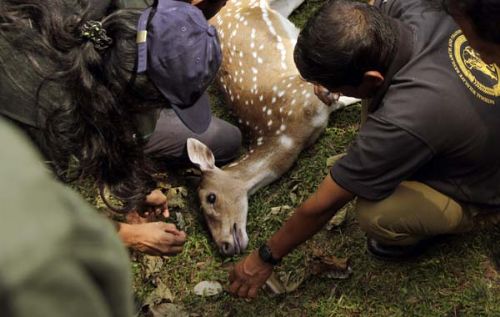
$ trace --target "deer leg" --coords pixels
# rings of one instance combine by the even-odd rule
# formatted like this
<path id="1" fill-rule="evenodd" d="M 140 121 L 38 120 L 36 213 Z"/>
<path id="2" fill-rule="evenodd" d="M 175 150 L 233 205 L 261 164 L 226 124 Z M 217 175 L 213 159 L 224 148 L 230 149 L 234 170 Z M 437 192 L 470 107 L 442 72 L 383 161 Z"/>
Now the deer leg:
<path id="1" fill-rule="evenodd" d="M 303 0 L 270 0 L 269 4 L 271 8 L 279 13 L 286 18 L 297 8 L 305 1 Z"/>

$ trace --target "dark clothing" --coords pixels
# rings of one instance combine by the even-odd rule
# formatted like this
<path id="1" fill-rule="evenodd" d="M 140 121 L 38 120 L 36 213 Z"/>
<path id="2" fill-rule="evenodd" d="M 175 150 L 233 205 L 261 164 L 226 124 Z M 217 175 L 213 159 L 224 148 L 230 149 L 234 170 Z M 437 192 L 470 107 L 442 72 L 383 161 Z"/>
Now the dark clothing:
<path id="1" fill-rule="evenodd" d="M 339 185 L 361 197 L 371 200 L 380 200 L 388 197 L 403 180 L 417 180 L 461 202 L 474 204 L 483 208 L 500 210 L 500 148 L 497 143 L 500 138 L 500 121 L 498 69 L 485 64 L 477 57 L 453 20 L 443 12 L 432 10 L 421 0 L 377 1 L 375 5 L 388 15 L 398 20 L 400 26 L 398 51 L 385 79 L 389 84 L 387 91 L 381 96 L 375 96 L 368 119 L 351 145 L 346 156 L 339 160 L 331 171 L 332 177 Z"/>
<path id="2" fill-rule="evenodd" d="M 69 94 L 62 89 L 60 84 L 49 81 L 45 81 L 43 88 L 37 91 L 44 80 L 34 68 L 31 61 L 21 52 L 0 36 L 0 115 L 7 118 L 27 132 L 43 153 L 47 155 L 48 151 L 45 139 L 41 130 L 44 126 L 45 117 L 56 107 L 63 107 L 71 102 Z M 147 139 L 146 153 L 151 154 L 154 158 L 164 160 L 183 160 L 187 162 L 186 141 L 188 137 L 194 137 L 207 144 L 212 150 L 218 163 L 226 162 L 236 157 L 241 143 L 241 134 L 238 128 L 224 121 L 214 117 L 207 131 L 198 135 L 188 130 L 173 113 L 166 100 L 165 108 L 134 116 L 138 126 L 138 136 Z M 90 5 L 92 10 L 92 18 L 99 20 L 105 15 L 118 7 L 145 7 L 146 3 L 141 0 L 132 1 L 128 0 L 92 0 Z M 39 65 L 43 66 L 45 73 L 55 73 L 59 66 L 51 62 L 49 58 L 40 54 L 34 57 Z M 68 5 L 74 0 L 68 0 Z M 38 101 L 36 97 L 38 92 Z"/>
<path id="3" fill-rule="evenodd" d="M 225 121 L 213 116 L 210 124 L 207 130 L 201 134 L 197 134 L 186 127 L 175 113 L 173 109 L 162 109 L 155 129 L 148 141 L 145 148 L 145 153 L 154 158 L 162 160 L 166 160 L 170 163 L 177 163 L 182 164 L 188 162 L 187 148 L 186 144 L 187 138 L 194 138 L 202 142 L 211 149 L 218 165 L 226 163 L 236 158 L 239 153 L 242 138 L 240 130 L 235 126 Z"/>
<path id="4" fill-rule="evenodd" d="M 0 154 L 0 219 L 0 315 L 14 317 L 88 317 L 122 317 L 133 316 L 132 283 L 127 251 L 119 240 L 113 225 L 89 206 L 85 201 L 69 188 L 58 183 L 49 174 L 40 158 L 23 136 L 0 117 L 0 143 L 2 147 Z"/>

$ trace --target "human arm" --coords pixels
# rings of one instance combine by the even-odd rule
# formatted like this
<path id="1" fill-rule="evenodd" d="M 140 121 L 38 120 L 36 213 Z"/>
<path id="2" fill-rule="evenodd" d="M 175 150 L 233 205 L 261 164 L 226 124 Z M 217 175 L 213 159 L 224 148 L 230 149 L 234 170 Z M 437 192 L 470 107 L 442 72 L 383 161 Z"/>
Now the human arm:
<path id="1" fill-rule="evenodd" d="M 299 245 L 311 237 L 321 229 L 341 207 L 354 198 L 354 194 L 342 188 L 334 181 L 330 175 L 327 175 L 318 188 L 306 201 L 297 208 L 295 212 L 275 234 L 271 237 L 267 243 L 271 250 L 274 258 L 281 258 L 289 253 Z M 240 297 L 256 297 L 258 290 L 266 281 L 272 272 L 272 267 L 269 263 L 264 263 L 260 258 L 257 251 L 253 251 L 249 256 L 238 262 L 230 275 L 230 292 Z"/>
<path id="2" fill-rule="evenodd" d="M 135 250 L 152 255 L 174 255 L 181 252 L 186 238 L 185 232 L 178 230 L 174 224 L 162 222 L 149 222 L 145 223 L 137 223 L 133 224 L 121 223 L 117 223 L 118 235 L 126 246 Z M 150 210 L 144 213 L 147 219 L 154 219 L 156 215 L 162 214 L 166 219 L 169 215 L 166 196 L 160 190 L 155 190 L 146 197 L 145 203 Z"/>

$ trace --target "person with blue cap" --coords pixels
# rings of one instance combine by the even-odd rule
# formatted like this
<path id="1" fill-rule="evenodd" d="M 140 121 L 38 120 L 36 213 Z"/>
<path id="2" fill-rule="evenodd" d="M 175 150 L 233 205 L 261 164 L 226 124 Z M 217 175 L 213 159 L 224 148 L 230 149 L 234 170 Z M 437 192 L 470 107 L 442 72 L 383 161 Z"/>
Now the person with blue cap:
<path id="1" fill-rule="evenodd" d="M 206 20 L 222 7 L 226 1 L 201 0 L 194 5 L 183 1 L 158 0 L 144 10 L 128 8 L 132 2 L 111 0 L 104 1 L 90 0 L 1 0 L 0 8 L 0 115 L 24 130 L 39 148 L 59 178 L 67 182 L 77 179 L 90 178 L 96 181 L 102 194 L 106 188 L 120 201 L 119 205 L 106 202 L 112 209 L 130 214 L 143 211 L 150 215 L 168 214 L 165 195 L 156 188 L 155 173 L 166 164 L 188 162 L 185 142 L 190 136 L 199 139 L 211 148 L 220 164 L 232 160 L 238 153 L 241 142 L 241 133 L 236 127 L 211 115 L 207 88 L 214 78 L 221 63 L 221 49 L 215 29 Z M 150 254 L 171 255 L 181 251 L 186 237 L 176 226 L 161 221 L 137 224 L 118 223 L 118 232 L 125 245 Z"/>

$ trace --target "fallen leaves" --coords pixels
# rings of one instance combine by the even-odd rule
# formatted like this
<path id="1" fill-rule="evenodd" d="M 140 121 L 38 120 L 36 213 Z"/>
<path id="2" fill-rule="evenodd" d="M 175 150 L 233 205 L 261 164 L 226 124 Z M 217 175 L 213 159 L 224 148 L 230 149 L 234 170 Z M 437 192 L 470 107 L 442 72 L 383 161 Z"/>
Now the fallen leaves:
<path id="1" fill-rule="evenodd" d="M 186 206 L 187 189 L 184 187 L 171 187 L 168 191 L 166 197 L 167 195 L 167 202 L 169 209 L 171 208 L 175 208 L 184 209 Z"/>
<path id="2" fill-rule="evenodd" d="M 313 250 L 311 259 L 305 266 L 307 269 L 286 272 L 279 277 L 277 274 L 273 273 L 266 283 L 266 287 L 274 294 L 290 293 L 296 290 L 308 279 L 312 276 L 322 276 L 333 279 L 346 279 L 350 277 L 352 273 L 352 269 L 349 264 L 349 260 L 344 258 L 340 258 L 330 255 L 324 255 L 320 250 Z"/>

